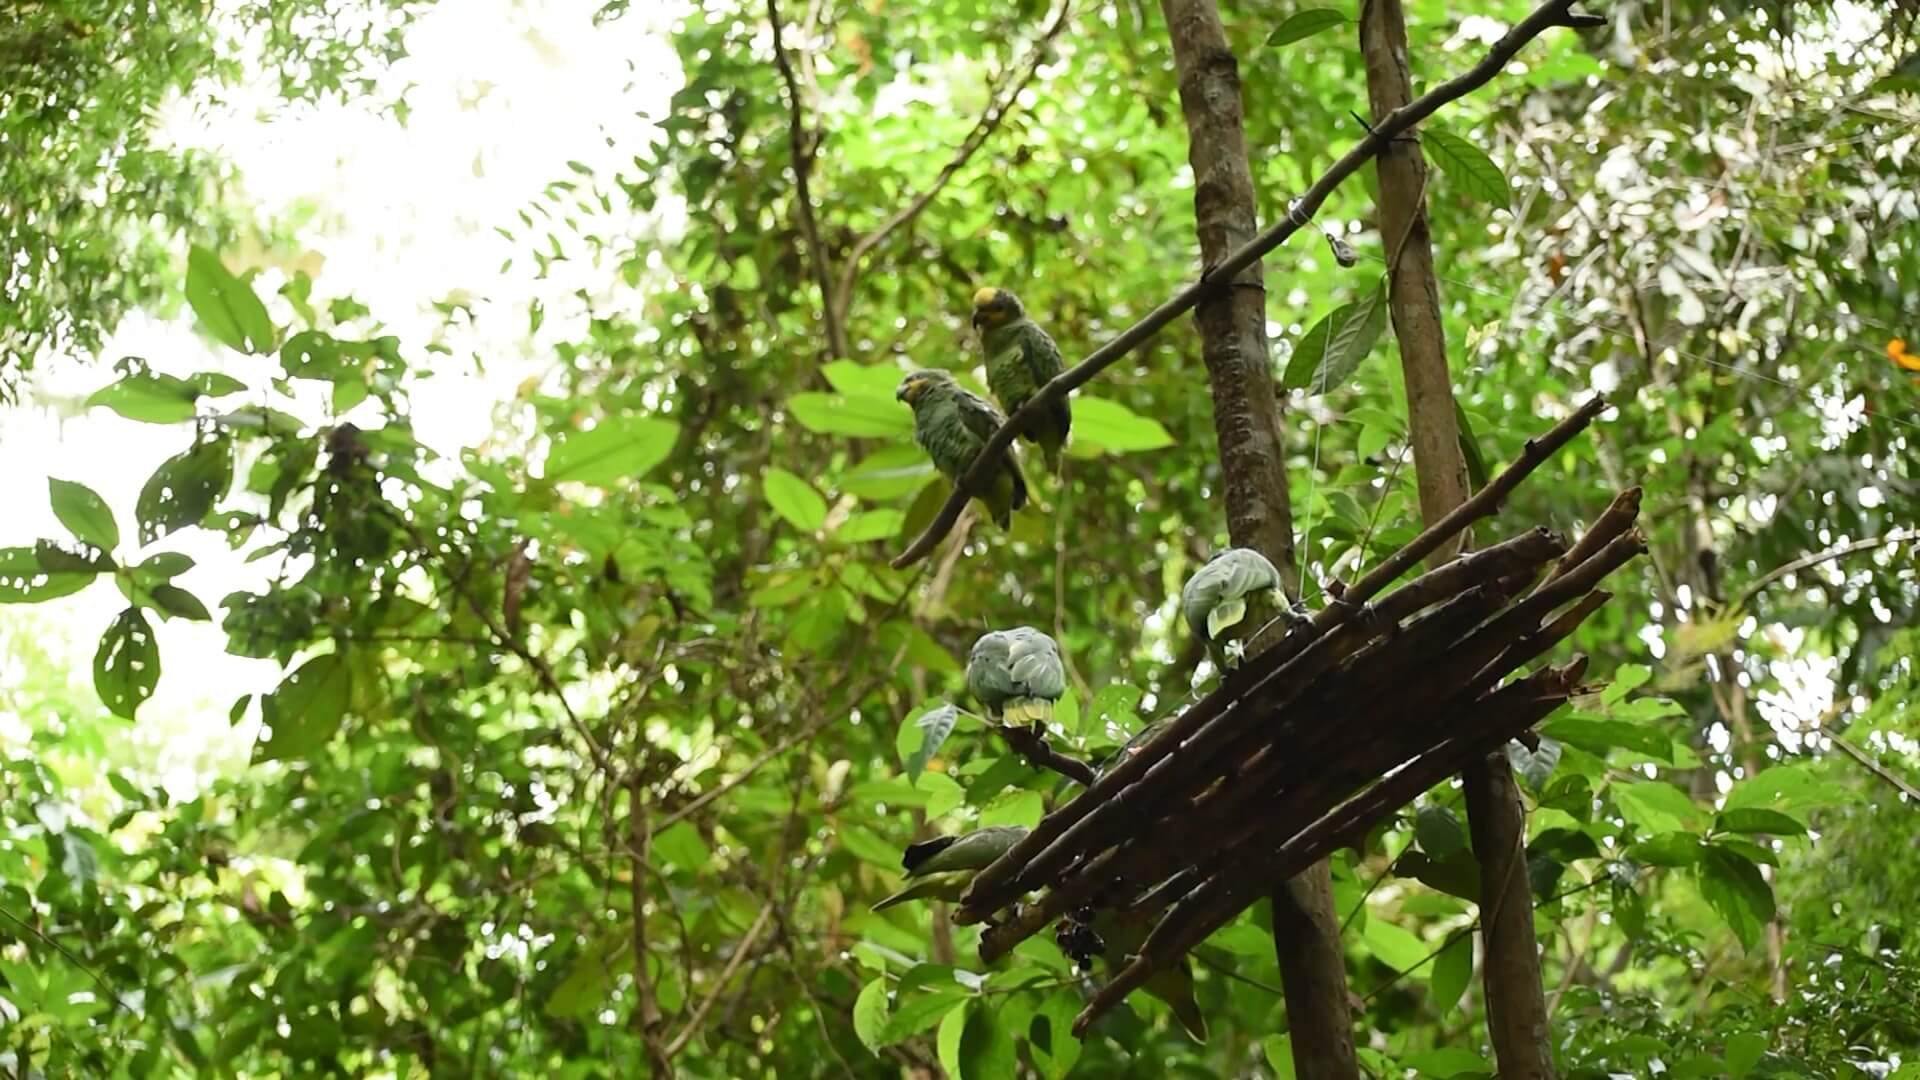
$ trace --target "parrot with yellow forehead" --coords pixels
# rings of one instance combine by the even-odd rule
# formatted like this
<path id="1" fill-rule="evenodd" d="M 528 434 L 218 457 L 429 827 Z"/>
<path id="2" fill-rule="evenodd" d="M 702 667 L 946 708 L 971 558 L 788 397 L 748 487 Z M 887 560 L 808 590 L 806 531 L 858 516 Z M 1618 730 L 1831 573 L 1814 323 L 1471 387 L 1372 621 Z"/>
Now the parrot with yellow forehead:
<path id="1" fill-rule="evenodd" d="M 1064 371 L 1062 355 L 1054 340 L 1028 317 L 1018 297 L 1003 288 L 989 287 L 980 289 L 973 298 L 972 326 L 979 332 L 989 387 L 1009 415 L 1015 413 L 1046 383 Z M 1051 404 L 1044 413 L 1024 429 L 1021 435 L 1040 446 L 1049 471 L 1059 474 L 1061 453 L 1069 434 L 1072 411 L 1064 398 Z"/>
<path id="2" fill-rule="evenodd" d="M 896 399 L 908 403 L 914 414 L 914 440 L 927 452 L 939 471 L 957 486 L 992 434 L 1005 423 L 1005 418 L 988 401 L 960 386 L 947 371 L 923 368 L 905 375 L 896 392 Z M 1009 446 L 984 490 L 972 493 L 1002 529 L 1010 527 L 1012 512 L 1025 506 L 1028 499 L 1027 485 Z"/>

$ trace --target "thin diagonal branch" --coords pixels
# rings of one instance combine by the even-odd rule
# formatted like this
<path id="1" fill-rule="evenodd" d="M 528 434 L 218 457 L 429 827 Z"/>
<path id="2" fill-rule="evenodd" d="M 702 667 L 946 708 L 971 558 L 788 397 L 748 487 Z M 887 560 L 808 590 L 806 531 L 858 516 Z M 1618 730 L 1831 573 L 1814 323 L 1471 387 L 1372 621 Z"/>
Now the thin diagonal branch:
<path id="1" fill-rule="evenodd" d="M 834 308 L 829 256 L 823 244 L 811 197 L 811 171 L 813 159 L 813 144 L 809 137 L 801 87 L 786 48 L 783 25 L 776 0 L 767 0 L 767 12 L 771 27 L 775 60 L 788 93 L 790 154 L 795 178 L 795 214 L 808 249 L 810 267 L 819 290 L 830 350 L 835 358 L 846 358 L 849 352 L 844 326 Z"/>
<path id="2" fill-rule="evenodd" d="M 1017 103 L 1018 97 L 1031 82 L 1044 62 L 1049 46 L 1066 24 L 1072 7 L 1071 0 L 1063 0 L 1054 17 L 1034 43 L 1029 54 L 1004 84 L 990 89 L 988 106 L 952 157 L 928 186 L 875 229 L 857 239 L 841 266 L 831 302 L 837 322 L 844 327 L 861 263 L 866 256 L 923 212 L 979 149 Z"/>
<path id="3" fill-rule="evenodd" d="M 1443 107 L 1488 83 L 1531 40 L 1552 27 L 1585 28 L 1605 24 L 1602 18 L 1568 13 L 1573 0 L 1548 0 L 1491 47 L 1485 57 L 1471 68 L 1383 118 L 1374 129 L 1315 181 L 1280 222 L 1266 229 L 1112 340 L 1043 386 L 994 433 L 925 531 L 891 563 L 901 569 L 926 557 L 951 529 L 972 493 L 982 487 L 1015 437 L 1054 404 L 1144 343 L 1308 224 L 1334 190 L 1398 137 Z"/>
<path id="4" fill-rule="evenodd" d="M 762 907 L 757 918 L 740 941 L 705 999 L 699 1004 L 682 1029 L 665 1048 L 664 1054 L 669 1059 L 678 1053 L 697 1033 L 723 991 L 730 983 L 747 957 L 755 951 L 760 936 L 774 913 L 776 905 L 772 900 Z"/>
<path id="5" fill-rule="evenodd" d="M 1794 560 L 1770 571 L 1751 583 L 1729 609 L 1730 614 L 1744 610 L 1754 597 L 1768 586 L 1784 577 L 1823 563 L 1830 562 L 1858 552 L 1905 542 L 1920 541 L 1920 530 L 1902 530 L 1841 545 Z"/>

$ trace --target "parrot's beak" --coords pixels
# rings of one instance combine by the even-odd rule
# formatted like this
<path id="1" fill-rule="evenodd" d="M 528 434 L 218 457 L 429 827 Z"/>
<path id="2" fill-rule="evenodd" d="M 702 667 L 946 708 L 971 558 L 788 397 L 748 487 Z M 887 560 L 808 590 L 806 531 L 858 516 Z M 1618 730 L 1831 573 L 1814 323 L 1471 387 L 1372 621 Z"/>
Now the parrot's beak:
<path id="1" fill-rule="evenodd" d="M 902 383 L 896 391 L 896 401 L 911 402 L 911 392 L 915 384 L 911 383 Z"/>
<path id="2" fill-rule="evenodd" d="M 971 319 L 971 325 L 976 330 L 980 329 L 985 319 L 985 314 L 981 311 L 977 310 L 973 312 Z"/>

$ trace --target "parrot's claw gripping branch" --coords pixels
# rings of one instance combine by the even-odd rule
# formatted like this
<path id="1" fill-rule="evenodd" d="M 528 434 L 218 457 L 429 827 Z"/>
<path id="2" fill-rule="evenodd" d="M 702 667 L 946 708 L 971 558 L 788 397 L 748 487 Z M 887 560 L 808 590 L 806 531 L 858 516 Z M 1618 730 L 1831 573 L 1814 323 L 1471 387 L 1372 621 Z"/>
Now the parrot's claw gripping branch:
<path id="1" fill-rule="evenodd" d="M 1521 738 L 1576 691 L 1585 660 L 1522 671 L 1565 640 L 1610 598 L 1598 585 L 1647 548 L 1637 527 L 1639 491 L 1623 491 L 1575 543 L 1545 528 L 1531 528 L 1383 591 L 1478 520 L 1493 515 L 1522 480 L 1606 410 L 1597 396 L 1523 448 L 1517 459 L 1468 501 L 1333 596 L 1301 629 L 1249 654 L 1215 691 L 1180 713 L 979 872 L 960 898 L 956 923 L 984 923 L 979 956 L 989 963 L 1061 919 L 1067 928 L 1118 912 L 1150 929 L 1125 956 L 1115 956 L 1110 979 L 1075 1022 L 1078 1035 L 1128 993 L 1187 964 L 1184 954 L 1292 874 L 1360 836 L 1426 790 L 1510 739 Z"/>
<path id="2" fill-rule="evenodd" d="M 1019 431 L 1036 422 L 1043 412 L 1141 345 L 1305 227 L 1337 187 L 1404 134 L 1448 104 L 1487 84 L 1534 38 L 1551 28 L 1592 28 L 1606 26 L 1605 18 L 1569 12 L 1574 0 L 1548 0 L 1496 42 L 1476 65 L 1383 117 L 1366 136 L 1316 180 L 1281 219 L 1237 249 L 1222 262 L 1080 362 L 1047 382 L 990 437 L 966 473 L 924 531 L 890 564 L 898 570 L 925 558 L 952 531 L 972 491 L 982 490 Z"/>

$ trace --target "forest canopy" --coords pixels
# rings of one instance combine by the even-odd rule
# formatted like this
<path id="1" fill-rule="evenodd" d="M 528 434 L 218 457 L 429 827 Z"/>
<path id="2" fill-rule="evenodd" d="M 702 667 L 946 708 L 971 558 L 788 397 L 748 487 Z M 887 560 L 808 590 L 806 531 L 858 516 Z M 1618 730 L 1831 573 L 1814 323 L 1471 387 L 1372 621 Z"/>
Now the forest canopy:
<path id="1" fill-rule="evenodd" d="M 11 505 L 0 539 L 0 1064 L 23 1076 L 1728 1077 L 1920 1079 L 1920 681 L 1914 404 L 1920 397 L 1920 6 L 1842 3 L 1020 1 L 992 10 L 944 0 L 486 0 L 212 5 L 43 0 L 0 26 L 0 487 Z M 1140 992 L 1100 996 L 1136 957 Z M 1428 531 L 1464 503 L 1466 531 Z"/>

